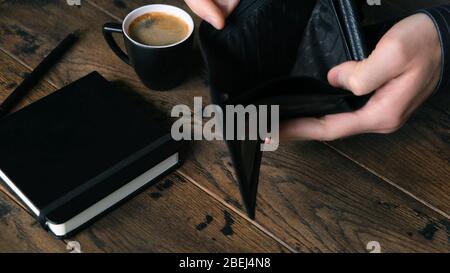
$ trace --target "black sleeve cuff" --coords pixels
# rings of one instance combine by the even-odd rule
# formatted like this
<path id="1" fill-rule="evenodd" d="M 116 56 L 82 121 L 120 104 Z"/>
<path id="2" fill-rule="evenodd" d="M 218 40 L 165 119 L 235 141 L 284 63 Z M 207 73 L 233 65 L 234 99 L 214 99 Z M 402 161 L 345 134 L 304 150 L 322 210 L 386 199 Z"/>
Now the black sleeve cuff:
<path id="1" fill-rule="evenodd" d="M 450 5 L 440 6 L 421 10 L 418 12 L 424 13 L 431 17 L 437 27 L 441 42 L 442 54 L 442 64 L 441 77 L 436 92 L 447 91 L 450 87 Z"/>

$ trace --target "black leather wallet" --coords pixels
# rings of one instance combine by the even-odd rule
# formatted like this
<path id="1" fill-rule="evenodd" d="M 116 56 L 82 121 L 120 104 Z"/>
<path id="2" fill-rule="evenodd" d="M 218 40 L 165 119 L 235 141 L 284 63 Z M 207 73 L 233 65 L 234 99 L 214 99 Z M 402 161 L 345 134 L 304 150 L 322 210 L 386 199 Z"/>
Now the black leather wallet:
<path id="1" fill-rule="evenodd" d="M 204 21 L 201 25 L 199 31 L 200 44 L 206 67 L 213 102 L 223 107 L 227 105 L 280 105 L 280 118 L 285 119 L 300 117 L 316 117 L 329 114 L 353 111 L 364 106 L 369 96 L 358 97 L 347 91 L 329 86 L 326 73 L 333 67 L 348 60 L 361 60 L 367 57 L 368 48 L 361 27 L 357 8 L 354 0 L 241 0 L 240 4 L 227 20 L 226 27 L 222 30 L 217 30 Z M 242 141 L 234 140 L 227 142 L 235 168 L 245 206 L 250 217 L 254 219 L 255 213 L 257 189 L 262 153 L 260 149 L 261 140 L 255 141 L 248 140 Z"/>

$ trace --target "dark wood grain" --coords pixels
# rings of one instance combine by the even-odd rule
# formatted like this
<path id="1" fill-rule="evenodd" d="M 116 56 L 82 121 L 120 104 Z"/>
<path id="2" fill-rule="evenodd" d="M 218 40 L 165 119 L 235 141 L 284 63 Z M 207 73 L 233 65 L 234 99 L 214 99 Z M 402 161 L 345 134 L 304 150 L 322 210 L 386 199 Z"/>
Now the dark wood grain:
<path id="1" fill-rule="evenodd" d="M 37 222 L 24 210 L 1 191 L 0 192 L 0 253 L 11 252 L 67 252 L 65 243 L 61 241 L 56 240 L 41 228 Z"/>
<path id="2" fill-rule="evenodd" d="M 393 252 L 449 251 L 449 245 L 446 221 L 442 216 L 434 212 L 328 147 L 320 143 L 286 144 L 276 153 L 266 155 L 263 164 L 257 216 L 257 222 L 272 233 L 299 251 L 318 252 L 345 251 L 364 252 L 368 241 L 379 240 L 384 250 Z M 0 47 L 31 67 L 66 33 L 68 28 L 79 28 L 83 30 L 83 37 L 79 44 L 51 74 L 50 81 L 58 87 L 93 70 L 98 70 L 108 78 L 124 82 L 166 113 L 175 103 L 191 104 L 193 95 L 207 96 L 207 89 L 197 73 L 184 84 L 172 92 L 161 93 L 148 91 L 139 81 L 129 67 L 121 63 L 110 51 L 102 40 L 100 28 L 103 23 L 122 17 L 135 6 L 145 4 L 150 1 L 138 1 L 128 2 L 125 8 L 119 7 L 112 1 L 101 0 L 77 9 L 58 2 L 39 5 L 32 3 L 5 2 L 0 10 L 0 16 L 5 20 L 0 29 Z M 181 172 L 190 184 L 196 184 L 216 198 L 241 209 L 241 203 L 228 153 L 222 142 L 197 142 L 191 145 L 187 161 Z M 121 244 L 114 245 L 113 240 L 117 235 L 121 242 L 126 242 L 131 230 L 136 230 L 119 219 L 127 217 L 128 210 L 123 210 L 110 222 L 117 227 L 108 229 L 107 224 L 100 222 L 94 227 L 92 238 L 85 237 L 83 245 L 92 246 L 92 250 L 113 250 Z M 167 237 L 159 240 L 177 241 L 170 234 L 166 235 L 160 227 L 150 226 L 159 237 Z M 130 237 L 133 243 L 122 247 L 129 250 L 141 237 Z M 180 201 L 191 198 L 198 203 L 199 196 L 190 197 L 179 194 Z M 205 216 L 190 209 L 197 222 Z M 41 18 L 37 24 L 26 19 L 31 16 Z M 143 229 L 152 221 L 143 221 Z M 104 244 L 94 242 L 98 236 Z M 124 231 L 118 231 L 117 225 L 122 225 Z M 144 250 L 155 250 L 155 244 Z M 101 231 L 94 229 L 99 224 Z M 183 240 L 181 235 L 177 240 Z M 80 236 L 89 236 L 84 233 Z"/>
<path id="3" fill-rule="evenodd" d="M 265 155 L 262 167 L 256 220 L 299 251 L 309 251 L 331 252 L 342 251 L 363 252 L 368 241 L 373 240 L 380 241 L 386 251 L 395 252 L 412 251 L 450 251 L 450 245 L 446 228 L 446 219 L 387 184 L 362 168 L 356 166 L 320 143 L 300 143 L 284 145 L 275 153 Z M 240 209 L 241 203 L 230 158 L 225 148 L 215 143 L 208 143 L 199 148 L 186 163 L 186 168 L 196 170 L 190 174 L 194 179 Z M 435 223 L 441 229 L 429 240 L 422 235 L 423 231 L 431 223 Z"/>
<path id="4" fill-rule="evenodd" d="M 330 144 L 333 148 L 349 157 L 360 165 L 394 184 L 406 192 L 410 193 L 439 210 L 444 215 L 450 215 L 450 115 L 449 109 L 439 108 L 429 102 L 418 111 L 412 119 L 398 132 L 392 135 L 376 135 L 360 136 L 345 140 L 337 141 Z M 450 101 L 449 95 L 439 97 L 449 105 Z"/>
<path id="5" fill-rule="evenodd" d="M 377 135 L 360 136 L 345 140 L 329 143 L 333 148 L 350 158 L 360 165 L 388 181 L 409 194 L 412 194 L 447 217 L 450 217 L 450 100 L 450 92 L 444 92 L 435 96 L 418 111 L 398 133 L 389 136 Z M 391 6 L 382 6 L 378 8 L 387 16 L 392 14 L 391 7 L 403 15 L 407 15 L 419 9 L 442 4 L 450 4 L 448 0 L 431 0 L 408 1 L 391 0 L 386 2 Z"/>
<path id="6" fill-rule="evenodd" d="M 290 251 L 275 240 L 259 230 L 227 207 L 212 198 L 191 183 L 187 183 L 178 176 L 172 175 L 163 180 L 117 210 L 104 218 L 75 238 L 81 245 L 83 252 L 97 252 L 101 251 L 116 252 L 130 251 L 135 252 L 149 251 L 154 252 L 283 252 Z M 21 204 L 2 182 L 0 188 L 0 227 L 2 231 L 0 235 L 0 251 L 57 251 L 64 248 L 65 244 L 53 238 L 42 229 L 26 211 L 24 207 L 20 208 Z M 25 67 L 19 64 L 0 50 L 0 86 L 5 92 L 0 95 L 0 100 L 4 99 L 19 82 L 24 72 L 28 71 Z M 18 109 L 54 91 L 55 87 L 43 80 L 16 109 Z"/>
<path id="7" fill-rule="evenodd" d="M 289 250 L 256 228 L 243 218 L 207 195 L 198 188 L 178 175 L 170 175 L 168 178 L 138 196 L 96 223 L 74 238 L 79 241 L 84 251 L 96 252 L 197 252 L 205 253 L 216 252 L 288 252 Z"/>
<path id="8" fill-rule="evenodd" d="M 194 180 L 199 182 L 209 189 L 217 193 L 224 199 L 240 208 L 241 206 L 239 197 L 228 153 L 224 146 L 215 143 L 198 145 L 193 150 L 191 157 L 183 170 L 191 175 Z M 304 164 L 308 166 L 312 177 L 318 177 L 317 170 L 324 170 L 320 164 L 314 164 L 318 161 L 324 161 L 333 156 L 333 153 L 324 152 L 321 156 L 311 148 L 307 153 L 303 148 L 297 150 L 299 154 L 293 154 L 291 160 L 297 163 L 299 155 L 304 155 L 306 158 Z M 273 184 L 283 178 L 287 180 L 300 180 L 304 179 L 305 174 L 296 173 L 292 174 L 290 169 L 284 169 L 282 165 L 272 170 L 278 170 L 278 175 L 270 179 L 264 166 L 262 172 L 262 184 L 267 183 Z M 131 10 L 146 3 L 146 1 L 134 1 L 127 7 L 116 8 L 110 1 L 103 0 L 101 1 L 96 1 L 96 5 L 114 14 L 115 17 L 122 18 Z M 266 204 L 277 203 L 278 199 L 285 200 L 284 209 L 288 208 L 292 206 L 289 202 L 295 202 L 296 196 L 278 196 L 272 192 L 278 192 L 277 189 L 269 189 L 266 191 L 261 187 L 259 204 Z M 292 218 L 286 217 L 289 224 L 281 228 L 288 236 L 275 233 L 288 242 L 291 242 L 301 250 L 304 248 L 297 246 L 299 238 L 291 238 L 306 232 L 300 229 L 296 232 L 287 232 L 289 225 L 298 226 L 298 224 L 290 224 L 297 221 L 295 213 Z M 389 189 L 389 185 L 384 185 L 382 181 L 375 182 L 376 178 L 370 178 L 364 177 L 363 181 L 368 179 L 371 183 L 361 184 L 355 179 L 345 186 L 355 188 L 354 196 L 360 192 L 364 193 L 364 186 L 368 187 L 373 183 L 377 183 Z M 354 172 L 358 173 L 357 168 L 350 168 L 351 164 L 346 163 L 340 157 L 336 158 L 335 170 L 344 170 L 350 174 Z M 281 222 L 271 220 L 284 215 L 269 215 L 265 221 L 260 218 L 257 219 L 271 228 Z M 397 191 L 387 193 L 380 192 L 379 198 L 386 197 L 391 198 L 403 194 Z M 274 157 L 274 162 L 285 159 L 285 153 L 279 151 Z M 326 180 L 331 178 L 335 179 L 332 174 L 333 170 L 332 166 L 328 166 L 329 173 L 322 178 Z M 413 202 L 408 197 L 399 203 L 414 203 L 418 208 L 422 207 L 419 203 Z M 388 9 L 395 7 L 400 11 L 397 3 L 389 3 Z M 171 3 L 184 7 L 183 1 L 172 1 Z M 318 188 L 325 187 L 321 181 L 317 181 Z M 414 219 L 415 213 L 413 209 L 410 213 Z M 264 210 L 258 209 L 260 213 L 268 213 Z M 264 194 L 268 194 L 268 198 L 260 197 Z M 440 216 L 427 210 L 432 214 L 439 218 Z M 383 14 L 386 14 L 386 19 L 389 14 L 382 10 Z M 306 144 L 304 148 L 310 148 Z M 285 151 L 291 151 L 288 147 Z M 328 249 L 324 245 L 322 249 Z M 315 193 L 314 198 L 319 196 Z M 443 241 L 445 247 L 447 242 Z M 348 236 L 344 233 L 343 237 Z M 291 185 L 292 189 L 296 187 Z M 310 244 L 318 246 L 319 244 Z M 377 203 L 374 199 L 372 202 Z M 408 11 L 404 11 L 403 15 Z M 329 195 L 333 195 L 332 191 Z M 365 197 L 363 193 L 361 197 Z M 363 204 L 368 200 L 364 200 Z M 299 196 L 302 196 L 299 191 Z"/>
<path id="9" fill-rule="evenodd" d="M 101 28 L 104 23 L 115 20 L 101 12 L 93 6 L 84 1 L 81 8 L 68 6 L 64 1 L 5 1 L 0 11 L 3 19 L 0 28 L 0 41 L 7 52 L 13 55 L 31 67 L 36 66 L 44 55 L 48 52 L 71 31 L 80 30 L 81 38 L 77 45 L 49 75 L 50 81 L 60 86 L 67 84 L 83 76 L 92 71 L 97 70 L 109 80 L 125 82 L 128 87 L 138 90 L 148 101 L 154 101 L 153 96 L 157 97 L 161 109 L 169 109 L 175 104 L 192 101 L 192 95 L 206 95 L 206 89 L 198 87 L 203 85 L 203 80 L 196 76 L 192 76 L 181 86 L 174 91 L 153 93 L 148 91 L 139 80 L 132 69 L 126 64 L 120 61 L 109 49 L 101 34 Z M 192 68 L 198 76 L 198 64 L 192 64 Z M 42 16 L 44 12 L 48 14 L 36 20 L 29 20 L 37 16 Z M 14 15 L 11 14 L 10 10 L 14 10 Z M 119 35 L 116 40 L 121 41 Z"/>

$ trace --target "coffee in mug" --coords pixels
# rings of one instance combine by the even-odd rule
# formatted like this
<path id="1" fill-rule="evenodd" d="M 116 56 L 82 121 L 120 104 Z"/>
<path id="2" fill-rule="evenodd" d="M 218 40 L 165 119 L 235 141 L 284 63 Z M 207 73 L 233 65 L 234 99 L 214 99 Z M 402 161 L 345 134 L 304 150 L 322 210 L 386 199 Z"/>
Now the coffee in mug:
<path id="1" fill-rule="evenodd" d="M 181 9 L 173 6 L 161 4 L 151 4 L 135 9 L 126 16 L 122 23 L 108 23 L 104 24 L 102 29 L 105 40 L 114 53 L 126 63 L 132 66 L 143 83 L 151 89 L 160 91 L 169 90 L 179 85 L 187 75 L 190 67 L 194 35 L 194 22 L 192 18 L 188 13 Z M 126 51 L 122 50 L 113 37 L 113 33 L 120 33 L 123 37 Z"/>
<path id="2" fill-rule="evenodd" d="M 178 43 L 184 39 L 189 34 L 189 27 L 187 23 L 178 17 L 169 14 L 164 12 L 152 12 L 141 15 L 130 24 L 129 29 L 130 35 L 132 39 L 140 43 L 151 46 L 165 46 Z"/>

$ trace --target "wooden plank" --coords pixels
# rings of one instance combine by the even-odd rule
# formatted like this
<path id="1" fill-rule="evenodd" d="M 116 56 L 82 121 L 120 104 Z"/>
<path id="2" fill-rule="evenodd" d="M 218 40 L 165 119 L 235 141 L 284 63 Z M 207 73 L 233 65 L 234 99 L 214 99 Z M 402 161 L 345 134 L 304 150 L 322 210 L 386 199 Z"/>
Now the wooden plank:
<path id="1" fill-rule="evenodd" d="M 381 242 L 385 250 L 390 252 L 439 251 L 450 251 L 447 227 L 448 220 L 380 180 L 363 169 L 352 164 L 319 143 L 293 143 L 282 147 L 275 153 L 267 153 L 264 158 L 261 173 L 260 188 L 258 198 L 257 221 L 299 251 L 347 252 L 364 252 L 366 242 L 373 240 Z M 186 162 L 186 170 L 191 168 L 196 171 L 190 173 L 193 179 L 237 207 L 242 208 L 230 159 L 224 147 L 211 143 L 207 143 L 214 147 L 199 146 L 191 156 L 191 160 Z M 429 224 L 441 230 L 432 234 L 436 237 L 424 237 L 423 232 Z"/>
<path id="2" fill-rule="evenodd" d="M 205 152 L 211 153 L 207 156 L 196 150 L 195 153 L 199 154 L 199 160 L 204 160 L 204 162 L 195 162 L 195 164 L 189 164 L 192 162 L 188 162 L 188 167 L 183 170 L 189 173 L 193 173 L 193 178 L 197 181 L 203 181 L 208 178 L 209 183 L 205 185 L 216 192 L 219 192 L 224 198 L 240 207 L 238 196 L 237 189 L 235 186 L 234 178 L 230 175 L 232 172 L 232 168 L 230 168 L 230 162 L 225 148 L 217 149 L 216 143 L 214 146 L 209 148 L 204 148 Z M 109 1 L 96 1 L 96 5 L 102 7 L 102 9 L 114 14 L 115 17 L 122 18 L 131 10 L 145 4 L 146 1 L 134 1 L 126 7 L 124 6 L 118 7 L 114 5 L 111 5 Z M 391 9 L 395 7 L 397 12 L 400 11 L 400 7 L 398 7 L 398 3 L 389 3 L 384 2 L 384 9 L 382 13 L 389 17 L 389 12 L 386 12 L 386 8 Z M 186 8 L 183 1 L 174 1 L 170 4 L 178 5 L 183 8 Z M 211 158 L 215 158 L 219 159 L 218 162 L 210 163 Z M 368 12 L 373 13 L 377 16 L 381 13 L 377 13 L 372 10 L 367 10 Z M 229 181 L 228 187 L 223 187 L 224 181 Z M 223 165 L 228 166 L 228 170 L 222 171 Z M 197 169 L 197 172 L 189 172 L 190 168 Z M 203 171 L 204 176 L 194 175 Z M 420 7 L 421 5 L 417 5 L 412 8 L 410 4 L 410 9 Z M 223 175 L 211 175 L 211 171 L 215 174 L 219 173 Z M 231 191 L 227 192 L 223 189 L 232 189 Z M 322 160 L 320 157 L 315 160 Z M 423 6 L 427 3 L 421 3 Z M 261 192 L 265 192 L 262 188 Z M 192 154 L 193 158 L 196 155 Z M 264 174 L 264 167 L 263 169 L 263 176 Z M 312 164 L 309 161 L 308 164 Z"/>
<path id="3" fill-rule="evenodd" d="M 4 101 L 12 92 L 22 80 L 24 75 L 30 71 L 6 54 L 0 50 L 0 101 Z M 42 81 L 35 86 L 31 92 L 21 101 L 18 104 L 13 111 L 15 111 L 39 99 L 48 94 L 49 90 L 54 89 L 48 82 Z"/>
<path id="4" fill-rule="evenodd" d="M 429 102 L 398 132 L 392 135 L 374 135 L 360 136 L 330 143 L 333 148 L 351 158 L 360 165 L 394 184 L 405 192 L 412 194 L 438 210 L 443 215 L 449 217 L 450 213 L 450 141 L 449 137 L 450 129 L 450 110 L 443 108 L 439 108 Z M 450 102 L 450 95 L 440 96 L 440 102 L 446 101 L 448 106 Z"/>
<path id="5" fill-rule="evenodd" d="M 444 221 L 440 216 L 339 155 L 320 143 L 304 143 L 284 146 L 279 152 L 267 155 L 263 164 L 257 221 L 264 227 L 300 251 L 353 251 L 364 252 L 368 240 L 380 240 L 385 251 L 448 251 L 449 245 Z M 49 48 L 56 43 L 55 38 L 63 32 L 52 29 L 58 23 L 64 22 L 66 28 L 60 27 L 65 33 L 67 26 L 84 29 L 85 33 L 84 38 L 51 75 L 52 81 L 59 85 L 72 80 L 94 69 L 98 70 L 109 78 L 124 81 L 162 109 L 166 111 L 179 102 L 190 104 L 194 95 L 200 94 L 207 95 L 207 90 L 199 78 L 194 77 L 175 91 L 163 93 L 150 92 L 141 85 L 129 67 L 121 64 L 101 41 L 100 25 L 112 18 L 101 15 L 90 6 L 76 9 L 57 3 L 49 3 L 32 11 L 32 3 L 15 4 L 5 3 L 0 11 L 0 16 L 13 27 L 39 39 L 39 48 Z M 240 200 L 228 153 L 223 144 L 202 142 L 193 144 L 187 161 L 182 171 L 190 181 L 217 197 L 239 208 Z M 31 53 L 21 50 L 16 50 L 18 46 L 29 43 L 18 34 L 0 29 L 0 46 L 29 65 L 36 64 L 40 57 L 38 53 Z M 38 26 L 24 19 L 24 15 L 40 17 L 42 26 Z M 109 8 L 110 1 L 95 1 L 104 11 L 115 11 Z M 42 28 L 53 30 L 43 32 Z M 119 13 L 113 17 L 121 17 Z"/>
<path id="6" fill-rule="evenodd" d="M 144 5 L 155 4 L 162 4 L 173 5 L 181 8 L 188 12 L 192 16 L 197 26 L 202 20 L 194 14 L 189 8 L 186 4 L 184 0 L 167 0 L 163 1 L 153 0 L 144 1 L 140 0 L 136 1 L 102 1 L 98 2 L 98 1 L 87 0 L 88 3 L 111 15 L 119 20 L 123 19 L 129 12 Z"/>
<path id="7" fill-rule="evenodd" d="M 1 191 L 0 192 L 0 253 L 11 252 L 67 252 L 65 243 L 61 241 L 56 240 L 41 228 L 37 222 L 25 211 Z"/>
<path id="8" fill-rule="evenodd" d="M 226 252 L 288 252 L 288 249 L 256 228 L 243 218 L 207 195 L 201 190 L 177 175 L 170 175 L 169 177 L 150 189 L 124 205 L 96 223 L 93 227 L 89 228 L 74 239 L 80 242 L 82 251 L 95 252 L 101 251 L 108 252 L 193 252 L 197 253 Z"/>
<path id="9" fill-rule="evenodd" d="M 50 81 L 61 87 L 85 75 L 89 72 L 96 70 L 108 79 L 120 83 L 124 83 L 125 87 L 141 90 L 141 95 L 151 103 L 154 96 L 158 97 L 159 107 L 166 109 L 184 101 L 192 101 L 191 95 L 205 95 L 207 90 L 196 88 L 203 85 L 203 80 L 197 76 L 200 68 L 199 63 L 192 63 L 192 76 L 178 88 L 170 92 L 150 92 L 139 80 L 132 69 L 116 57 L 106 44 L 101 33 L 101 28 L 103 24 L 114 19 L 101 13 L 84 0 L 81 8 L 69 6 L 63 1 L 49 2 L 17 2 L 4 2 L 0 11 L 4 16 L 0 28 L 0 40 L 5 50 L 32 67 L 36 66 L 42 58 L 60 41 L 71 31 L 80 30 L 82 36 L 76 47 L 64 58 L 61 65 L 57 65 L 49 77 Z M 45 10 L 48 14 L 38 20 L 30 20 L 35 14 Z M 14 13 L 19 17 L 6 15 L 12 7 L 16 9 Z M 117 36 L 118 43 L 122 41 L 121 37 Z"/>
<path id="10" fill-rule="evenodd" d="M 450 103 L 450 93 L 439 94 L 430 99 L 398 133 L 389 136 L 375 135 L 361 136 L 330 143 L 333 148 L 350 158 L 362 166 L 368 169 L 399 187 L 402 191 L 415 196 L 447 217 L 450 217 L 450 126 L 450 111 L 448 107 Z M 419 9 L 442 4 L 450 4 L 449 0 L 440 0 L 398 1 L 392 0 L 387 2 L 397 10 L 401 10 L 405 16 Z M 382 12 L 388 15 L 392 13 L 390 8 L 381 6 Z"/>
<path id="11" fill-rule="evenodd" d="M 289 250 L 253 226 L 240 216 L 222 204 L 213 199 L 194 185 L 186 182 L 177 176 L 173 175 L 151 188 L 111 214 L 105 217 L 75 238 L 81 245 L 83 252 L 96 252 L 100 251 L 117 252 L 127 251 L 138 252 L 144 251 L 161 252 L 178 252 L 182 251 L 191 252 L 285 252 Z M 0 184 L 0 228 L 2 232 L 0 236 L 0 251 L 55 251 L 65 249 L 65 244 L 53 238 L 43 230 L 25 210 L 18 208 L 20 203 L 9 191 L 4 184 Z M 21 75 L 27 70 L 4 53 L 0 51 L 0 88 L 7 91 L 0 95 L 2 101 L 20 81 Z M 52 92 L 55 88 L 44 81 L 32 91 L 19 108 Z M 12 198 L 8 200 L 5 196 L 5 192 Z M 15 200 L 18 204 L 14 204 L 11 200 Z M 61 247 L 55 249 L 56 244 Z"/>

